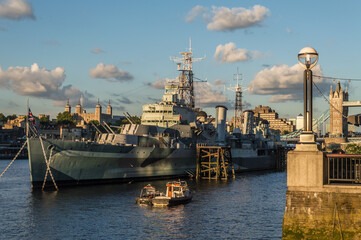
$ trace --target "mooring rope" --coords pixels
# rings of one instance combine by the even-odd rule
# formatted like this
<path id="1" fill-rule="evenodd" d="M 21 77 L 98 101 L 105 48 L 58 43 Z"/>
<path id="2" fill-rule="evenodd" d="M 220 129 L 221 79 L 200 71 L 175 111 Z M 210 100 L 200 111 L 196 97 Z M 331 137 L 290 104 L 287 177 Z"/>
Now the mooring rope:
<path id="1" fill-rule="evenodd" d="M 47 175 L 49 171 L 47 170 L 50 169 L 50 163 L 52 155 L 53 147 L 52 147 L 50 151 L 50 154 L 49 159 L 47 163 L 47 168 L 43 183 L 42 188 L 42 190 L 44 190 L 47 178 Z"/>
<path id="2" fill-rule="evenodd" d="M 21 152 L 25 146 L 27 142 L 25 141 L 21 148 L 18 152 L 14 158 L 2 173 L 0 176 L 0 179 L 8 169 L 13 163 L 17 158 L 18 156 Z"/>
<path id="3" fill-rule="evenodd" d="M 50 169 L 50 162 L 52 155 L 52 151 L 54 147 L 52 147 L 50 153 L 49 160 L 47 160 L 47 159 L 43 143 L 41 136 L 39 136 L 39 139 L 41 144 L 44 157 L 44 158 L 47 168 L 43 184 L 42 189 L 43 190 L 44 190 L 46 179 L 47 181 L 47 174 L 49 171 L 49 175 L 50 175 L 54 185 L 55 188 L 58 192 L 58 188 L 54 179 L 52 173 Z"/>

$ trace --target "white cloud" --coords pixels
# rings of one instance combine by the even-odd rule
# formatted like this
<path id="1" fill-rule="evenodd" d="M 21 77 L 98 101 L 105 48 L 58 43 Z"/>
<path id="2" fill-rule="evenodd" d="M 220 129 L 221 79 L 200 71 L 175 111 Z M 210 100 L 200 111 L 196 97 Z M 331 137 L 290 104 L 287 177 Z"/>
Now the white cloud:
<path id="1" fill-rule="evenodd" d="M 213 31 L 231 31 L 242 28 L 246 28 L 259 25 L 265 18 L 269 16 L 270 10 L 263 6 L 259 5 L 255 5 L 252 9 L 238 8 L 234 8 L 230 9 L 225 7 L 212 7 L 214 15 L 212 21 L 207 25 L 207 29 Z"/>
<path id="2" fill-rule="evenodd" d="M 177 83 L 177 85 L 179 81 L 177 79 L 161 78 L 157 78 L 157 80 L 155 82 L 151 83 L 147 83 L 147 85 L 153 88 L 158 89 L 164 89 L 165 87 L 165 85 L 172 83 Z"/>
<path id="3" fill-rule="evenodd" d="M 91 53 L 95 54 L 99 54 L 104 52 L 105 51 L 97 47 L 94 48 L 94 49 L 90 51 Z"/>
<path id="4" fill-rule="evenodd" d="M 51 71 L 44 68 L 39 68 L 38 63 L 33 63 L 30 68 L 26 67 L 9 67 L 8 70 L 4 71 L 0 67 L 0 87 L 10 89 L 14 91 L 20 95 L 34 96 L 43 95 L 48 92 L 52 92 L 56 91 L 65 79 L 65 71 L 62 67 L 58 67 Z"/>
<path id="5" fill-rule="evenodd" d="M 118 69 L 115 65 L 104 65 L 104 63 L 99 63 L 95 68 L 91 69 L 90 70 L 89 76 L 93 78 L 105 79 L 108 81 L 117 81 L 121 82 L 133 79 L 133 77 L 130 73 L 126 72 L 125 73 L 122 69 Z"/>
<path id="6" fill-rule="evenodd" d="M 6 0 L 0 3 L 0 18 L 2 18 L 14 20 L 18 20 L 26 18 L 35 19 L 35 16 L 34 16 L 32 7 L 30 3 L 24 0 Z"/>
<path id="7" fill-rule="evenodd" d="M 260 5 L 256 5 L 249 9 L 243 8 L 234 8 L 220 7 L 212 6 L 212 11 L 205 7 L 199 5 L 190 10 L 186 18 L 186 22 L 193 22 L 197 15 L 202 15 L 204 20 L 208 22 L 207 29 L 211 31 L 233 31 L 237 29 L 247 28 L 255 26 L 261 26 L 261 22 L 265 20 L 270 14 L 270 10 L 265 7 Z"/>
<path id="8" fill-rule="evenodd" d="M 265 55 L 257 51 L 250 51 L 246 49 L 242 49 L 236 48 L 236 47 L 235 43 L 231 42 L 230 43 L 223 45 L 222 44 L 218 45 L 215 52 L 214 57 L 217 61 L 224 63 L 237 62 L 247 61 L 252 59 L 257 58 L 265 57 Z"/>
<path id="9" fill-rule="evenodd" d="M 6 70 L 3 70 L 0 66 L 0 88 L 9 89 L 22 96 L 28 96 L 53 100 L 55 106 L 63 106 L 68 98 L 75 101 L 82 95 L 86 97 L 92 97 L 92 95 L 86 92 L 82 92 L 77 88 L 72 87 L 72 85 L 67 85 L 63 86 L 66 77 L 64 68 L 58 67 L 52 70 L 48 70 L 44 68 L 40 68 L 36 62 L 29 67 L 10 67 Z"/>
<path id="10" fill-rule="evenodd" d="M 198 15 L 202 15 L 202 13 L 205 19 L 206 15 L 205 14 L 208 10 L 209 12 L 209 8 L 202 6 L 198 5 L 196 6 L 190 10 L 186 17 L 186 22 L 193 22 Z"/>
<path id="11" fill-rule="evenodd" d="M 303 100 L 303 73 L 304 69 L 298 64 L 294 64 L 296 65 L 290 67 L 286 65 L 280 65 L 274 66 L 270 68 L 265 69 L 256 74 L 255 78 L 251 81 L 248 87 L 249 93 L 259 95 L 272 95 L 268 102 L 294 101 Z M 313 78 L 313 81 L 320 87 L 326 89 L 330 86 L 325 80 L 318 78 Z M 322 75 L 322 71 L 319 64 L 312 69 L 314 75 Z M 314 96 L 318 96 L 318 94 L 314 94 Z"/>
<path id="12" fill-rule="evenodd" d="M 217 79 L 213 81 L 213 83 L 214 85 L 219 87 L 220 86 L 225 86 L 225 84 L 226 84 L 224 80 L 220 79 Z"/>
<path id="13" fill-rule="evenodd" d="M 225 95 L 223 91 L 219 90 L 219 87 L 215 86 L 208 82 L 203 83 L 197 82 L 195 82 L 195 101 L 197 106 L 206 108 L 207 107 L 214 107 L 217 105 L 221 104 L 225 105 L 228 104 L 226 95 Z"/>

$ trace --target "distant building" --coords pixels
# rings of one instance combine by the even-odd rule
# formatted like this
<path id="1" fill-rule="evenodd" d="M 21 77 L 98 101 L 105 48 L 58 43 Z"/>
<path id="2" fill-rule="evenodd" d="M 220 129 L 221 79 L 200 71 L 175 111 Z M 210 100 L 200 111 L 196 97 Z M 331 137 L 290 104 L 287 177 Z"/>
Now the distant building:
<path id="1" fill-rule="evenodd" d="M 81 106 L 80 101 L 79 102 L 75 107 L 75 111 L 73 114 L 71 111 L 71 107 L 69 103 L 69 101 L 67 101 L 67 103 L 65 107 L 65 112 L 70 112 L 73 117 L 74 120 L 78 122 L 87 123 L 91 121 L 97 121 L 100 123 L 104 122 L 103 121 L 107 122 L 111 122 L 113 121 L 113 117 L 112 108 L 109 100 L 109 104 L 108 104 L 106 113 L 102 113 L 102 107 L 98 100 L 98 103 L 95 107 L 95 113 L 87 113 L 85 109 Z"/>
<path id="2" fill-rule="evenodd" d="M 3 125 L 3 129 L 23 128 L 25 129 L 26 127 L 26 115 L 19 115 L 16 119 L 12 120 L 8 119 L 8 121 Z M 37 125 L 39 124 L 39 119 L 35 117 L 34 118 Z"/>
<path id="3" fill-rule="evenodd" d="M 304 118 L 302 114 L 299 114 L 296 119 L 296 130 L 299 130 L 303 128 L 304 126 Z"/>
<path id="4" fill-rule="evenodd" d="M 303 129 L 304 125 L 303 127 L 304 122 L 304 118 L 302 114 L 300 114 L 297 116 L 296 123 L 296 130 L 298 130 Z M 312 126 L 312 130 L 313 132 L 319 134 L 317 135 L 321 134 L 319 132 L 320 129 L 318 129 L 318 125 L 314 125 L 317 121 L 317 119 L 313 118 L 312 122 L 313 122 Z"/>
<path id="5" fill-rule="evenodd" d="M 287 123 L 291 125 L 297 126 L 296 125 L 296 118 L 291 118 L 289 119 L 288 119 Z"/>
<path id="6" fill-rule="evenodd" d="M 295 125 L 289 123 L 286 118 L 279 118 L 278 113 L 273 110 L 268 106 L 264 106 L 260 105 L 253 110 L 255 118 L 257 123 L 263 120 L 267 120 L 269 123 L 269 128 L 275 130 L 279 130 L 281 134 L 287 132 L 293 132 L 295 128 Z"/>

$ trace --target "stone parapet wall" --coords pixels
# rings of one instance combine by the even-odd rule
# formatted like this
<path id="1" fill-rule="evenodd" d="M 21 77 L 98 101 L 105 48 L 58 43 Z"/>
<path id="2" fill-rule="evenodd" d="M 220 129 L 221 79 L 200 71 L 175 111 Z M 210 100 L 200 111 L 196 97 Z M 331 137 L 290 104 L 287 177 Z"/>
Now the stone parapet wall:
<path id="1" fill-rule="evenodd" d="M 283 235 L 282 239 L 341 239 L 341 231 L 343 239 L 361 239 L 361 194 L 359 193 L 316 192 L 306 191 L 292 191 L 288 190 L 286 194 L 286 204 L 283 222 Z"/>

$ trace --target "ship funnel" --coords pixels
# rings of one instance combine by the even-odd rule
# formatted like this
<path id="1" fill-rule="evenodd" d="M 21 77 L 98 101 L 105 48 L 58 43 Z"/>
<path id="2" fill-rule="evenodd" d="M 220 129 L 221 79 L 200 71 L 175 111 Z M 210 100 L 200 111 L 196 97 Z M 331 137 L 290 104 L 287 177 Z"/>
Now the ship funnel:
<path id="1" fill-rule="evenodd" d="M 225 142 L 226 124 L 226 119 L 227 111 L 228 109 L 224 106 L 217 106 L 216 109 L 216 119 L 217 137 L 217 141 L 220 142 Z"/>
<path id="2" fill-rule="evenodd" d="M 249 110 L 245 110 L 243 114 L 244 114 L 244 118 L 243 129 L 243 134 L 253 134 L 254 122 L 254 115 L 253 111 Z"/>

